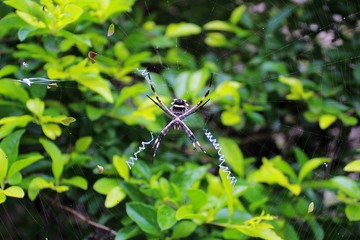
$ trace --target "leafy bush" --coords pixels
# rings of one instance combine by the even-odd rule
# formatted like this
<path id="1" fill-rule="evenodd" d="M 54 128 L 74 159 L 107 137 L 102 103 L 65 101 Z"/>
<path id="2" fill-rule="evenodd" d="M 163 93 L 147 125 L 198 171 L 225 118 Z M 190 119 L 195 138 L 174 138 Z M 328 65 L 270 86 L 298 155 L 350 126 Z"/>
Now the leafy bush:
<path id="1" fill-rule="evenodd" d="M 219 4 L 208 1 L 155 1 L 151 2 L 114 0 L 104 1 L 51 1 L 7 0 L 1 3 L 0 114 L 0 197 L 3 225 L 0 232 L 2 236 L 29 238 L 48 237 L 79 238 L 154 239 L 243 239 L 254 237 L 265 239 L 302 239 L 311 236 L 315 239 L 355 238 L 359 229 L 360 211 L 359 160 L 355 160 L 360 148 L 350 140 L 352 132 L 358 132 L 360 75 L 358 57 L 359 33 L 356 29 L 358 4 L 333 1 L 320 1 L 325 11 L 318 11 L 318 3 L 295 1 L 285 3 L 281 1 L 236 4 L 229 2 Z M 214 81 L 207 106 L 185 120 L 209 154 L 192 152 L 186 134 L 169 135 L 162 141 L 156 159 L 148 149 L 154 137 L 168 123 L 162 110 L 145 96 L 151 93 L 146 72 L 151 74 L 152 81 L 162 100 L 169 106 L 171 94 L 196 104 L 204 94 L 209 78 L 213 73 Z M 36 220 L 54 215 L 62 225 L 59 230 L 55 223 Z M 23 208 L 27 211 L 18 216 L 9 216 L 12 210 Z M 72 219 L 81 220 L 85 225 L 76 225 Z M 48 228 L 46 232 L 38 232 L 39 226 Z"/>

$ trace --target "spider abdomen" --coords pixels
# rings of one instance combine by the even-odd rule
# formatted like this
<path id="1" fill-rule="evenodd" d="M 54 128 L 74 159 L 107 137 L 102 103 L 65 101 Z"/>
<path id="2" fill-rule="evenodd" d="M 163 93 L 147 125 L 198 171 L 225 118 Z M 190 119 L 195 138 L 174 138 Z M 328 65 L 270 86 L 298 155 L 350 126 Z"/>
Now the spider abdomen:
<path id="1" fill-rule="evenodd" d="M 187 105 L 186 100 L 178 99 L 174 99 L 172 103 L 171 102 L 171 106 L 170 110 L 177 116 L 179 116 L 183 114 L 187 111 L 188 103 Z"/>

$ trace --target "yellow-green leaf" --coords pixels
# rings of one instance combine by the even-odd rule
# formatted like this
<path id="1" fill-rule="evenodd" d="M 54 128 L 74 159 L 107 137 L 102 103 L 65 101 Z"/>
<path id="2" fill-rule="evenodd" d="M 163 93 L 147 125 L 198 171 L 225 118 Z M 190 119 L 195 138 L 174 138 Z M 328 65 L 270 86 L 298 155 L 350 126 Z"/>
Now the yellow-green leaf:
<path id="1" fill-rule="evenodd" d="M 351 172 L 360 172 L 360 158 L 359 160 L 355 160 L 349 163 L 345 166 L 344 171 Z"/>
<path id="2" fill-rule="evenodd" d="M 36 98 L 34 99 L 29 99 L 26 103 L 27 108 L 34 114 L 39 117 L 40 116 L 42 115 L 44 110 L 45 106 L 44 102 L 39 99 L 40 98 Z"/>
<path id="3" fill-rule="evenodd" d="M 347 218 L 351 221 L 360 221 L 360 204 L 350 204 L 352 205 L 347 205 L 345 209 L 345 213 Z"/>
<path id="4" fill-rule="evenodd" d="M 2 189 L 0 189 L 0 203 L 1 205 L 4 201 L 5 203 L 6 197 L 6 195 L 4 194 Z"/>
<path id="5" fill-rule="evenodd" d="M 68 126 L 72 123 L 76 121 L 76 119 L 72 117 L 67 117 L 63 119 L 62 118 L 61 122 L 63 125 Z"/>
<path id="6" fill-rule="evenodd" d="M 234 210 L 234 203 L 232 193 L 232 186 L 229 180 L 228 178 L 227 180 L 228 173 L 224 172 L 222 168 L 219 169 L 219 174 L 221 178 L 223 186 L 224 186 L 225 191 L 227 199 L 227 203 L 230 217 L 233 214 Z"/>
<path id="7" fill-rule="evenodd" d="M 0 170 L 0 187 L 3 188 L 3 179 L 5 178 L 8 168 L 8 159 L 4 151 L 0 148 L 0 167 L 1 165 Z"/>
<path id="8" fill-rule="evenodd" d="M 36 177 L 30 182 L 28 190 L 28 193 L 30 200 L 34 200 L 42 189 L 49 188 L 53 185 L 52 184 L 46 180 L 41 177 Z"/>
<path id="9" fill-rule="evenodd" d="M 111 208 L 115 206 L 121 202 L 126 196 L 126 194 L 125 194 L 120 186 L 115 186 L 117 187 L 112 188 L 108 194 L 107 195 L 105 201 L 105 207 L 107 208 Z"/>
<path id="10" fill-rule="evenodd" d="M 23 198 L 25 194 L 24 190 L 21 187 L 17 186 L 10 186 L 10 187 L 4 190 L 3 193 L 7 196 L 17 198 Z"/>
<path id="11" fill-rule="evenodd" d="M 198 25 L 190 23 L 186 23 L 182 22 L 184 23 L 173 23 L 168 25 L 165 35 L 168 37 L 182 37 L 191 35 L 195 35 L 201 33 L 201 29 Z"/>
<path id="12" fill-rule="evenodd" d="M 82 137 L 77 140 L 75 144 L 75 150 L 78 152 L 84 152 L 88 149 L 91 144 L 93 139 L 89 136 L 84 136 L 86 137 Z"/>
<path id="13" fill-rule="evenodd" d="M 42 124 L 42 130 L 46 136 L 52 140 L 53 140 L 57 139 L 55 138 L 61 135 L 61 128 L 56 124 Z"/>
<path id="14" fill-rule="evenodd" d="M 221 118 L 221 122 L 226 126 L 233 126 L 239 123 L 240 123 L 241 117 L 240 112 L 239 110 L 229 109 L 231 110 L 227 110 L 223 112 L 222 111 Z"/>
<path id="15" fill-rule="evenodd" d="M 240 6 L 234 9 L 231 14 L 230 18 L 230 22 L 233 24 L 237 24 L 245 12 L 246 10 L 246 6 L 244 5 L 240 5 Z"/>
<path id="16" fill-rule="evenodd" d="M 333 115 L 325 114 L 323 115 L 321 115 L 319 121 L 319 125 L 321 129 L 326 129 L 333 123 L 337 120 L 337 117 Z"/>
<path id="17" fill-rule="evenodd" d="M 114 155 L 113 158 L 113 163 L 118 173 L 124 180 L 128 180 L 129 179 L 130 171 L 128 165 L 127 167 L 126 158 L 125 156 L 120 157 L 116 155 Z"/>
<path id="18" fill-rule="evenodd" d="M 87 190 L 88 186 L 87 180 L 84 178 L 79 176 L 75 176 L 69 179 L 62 179 L 62 183 L 65 184 L 74 186 L 80 188 L 84 190 Z"/>
<path id="19" fill-rule="evenodd" d="M 214 20 L 209 22 L 204 25 L 204 29 L 209 30 L 226 31 L 232 32 L 233 30 L 233 26 L 227 22 L 218 20 Z"/>
<path id="20" fill-rule="evenodd" d="M 299 171 L 298 183 L 301 183 L 304 178 L 313 170 L 323 164 L 331 161 L 331 159 L 329 158 L 313 158 L 306 162 L 301 168 L 300 173 Z"/>

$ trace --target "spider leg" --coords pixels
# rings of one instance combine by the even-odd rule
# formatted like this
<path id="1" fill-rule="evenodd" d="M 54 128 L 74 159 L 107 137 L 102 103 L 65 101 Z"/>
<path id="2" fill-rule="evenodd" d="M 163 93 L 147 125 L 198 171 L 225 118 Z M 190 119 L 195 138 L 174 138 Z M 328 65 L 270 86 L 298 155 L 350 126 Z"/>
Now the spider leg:
<path id="1" fill-rule="evenodd" d="M 172 120 L 159 134 L 157 138 L 156 138 L 153 146 L 154 152 L 153 157 L 155 157 L 156 153 L 162 139 L 168 132 L 172 126 L 176 121 L 177 120 Z"/>
<path id="2" fill-rule="evenodd" d="M 193 146 L 193 150 L 196 150 L 196 144 L 205 154 L 206 152 L 198 141 L 193 133 L 190 129 L 183 121 L 179 120 L 180 121 L 177 121 L 182 127 L 192 142 Z"/>
<path id="3" fill-rule="evenodd" d="M 208 86 L 208 90 L 207 91 L 200 101 L 194 106 L 187 111 L 187 112 L 180 116 L 178 116 L 182 119 L 183 119 L 188 116 L 192 114 L 198 110 L 206 104 L 209 100 L 207 100 L 204 104 L 203 102 L 206 97 L 207 97 L 210 92 L 213 80 L 213 74 L 211 73 L 210 81 Z"/>
<path id="4" fill-rule="evenodd" d="M 160 99 L 160 98 L 157 93 L 152 83 L 151 77 L 149 72 L 148 74 L 148 78 L 149 76 L 150 81 L 149 81 L 151 89 L 155 95 L 156 98 L 159 104 L 157 104 L 162 110 L 168 114 L 173 117 L 176 117 L 176 115 L 168 108 L 167 107 Z M 159 106 L 161 105 L 162 107 Z"/>
<path id="5" fill-rule="evenodd" d="M 167 111 L 158 103 L 148 95 L 145 95 L 154 103 L 167 114 L 167 116 L 171 117 L 173 116 L 169 115 Z"/>

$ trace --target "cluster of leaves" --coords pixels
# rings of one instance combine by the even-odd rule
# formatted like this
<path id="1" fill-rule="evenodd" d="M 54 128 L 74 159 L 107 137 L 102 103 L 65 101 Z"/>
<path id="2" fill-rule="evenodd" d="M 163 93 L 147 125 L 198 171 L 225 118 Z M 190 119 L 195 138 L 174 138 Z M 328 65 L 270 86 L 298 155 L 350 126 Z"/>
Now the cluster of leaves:
<path id="1" fill-rule="evenodd" d="M 283 6 L 281 2 L 268 6 L 264 3 L 236 6 L 231 3 L 216 7 L 211 14 L 204 8 L 197 8 L 197 18 L 187 10 L 186 0 L 174 3 L 170 14 L 161 1 L 143 7 L 141 1 L 115 0 L 103 1 L 7 0 L 1 3 L 0 35 L 1 39 L 0 80 L 0 202 L 7 206 L 12 198 L 28 198 L 33 201 L 45 194 L 59 193 L 62 199 L 71 200 L 76 204 L 83 204 L 91 217 L 116 230 L 118 240 L 136 237 L 179 239 L 186 237 L 224 239 L 244 239 L 248 237 L 257 237 L 265 239 L 300 239 L 311 231 L 315 239 L 331 238 L 326 233 L 327 224 L 344 225 L 355 230 L 360 219 L 360 183 L 347 176 L 347 172 L 360 172 L 360 159 L 346 165 L 342 156 L 334 156 L 338 161 L 332 177 L 316 179 L 314 171 L 333 160 L 324 156 L 327 151 L 319 151 L 320 157 L 310 158 L 319 143 L 314 140 L 309 150 L 295 145 L 277 144 L 280 154 L 275 151 L 268 155 L 244 156 L 238 132 L 257 134 L 257 128 L 269 135 L 280 130 L 286 138 L 292 137 L 282 126 L 301 127 L 308 133 L 329 136 L 332 130 L 342 128 L 348 133 L 357 123 L 360 115 L 358 95 L 360 84 L 359 64 L 353 54 L 359 47 L 358 32 L 352 30 L 357 22 L 350 17 L 345 21 L 326 23 L 319 22 L 315 4 L 301 6 L 293 3 Z M 218 170 L 216 152 L 199 130 L 196 135 L 210 153 L 209 157 L 188 151 L 186 135 L 162 143 L 157 158 L 152 163 L 151 152 L 144 151 L 141 160 L 137 160 L 130 172 L 126 161 L 150 132 L 159 132 L 166 123 L 161 110 L 145 97 L 151 90 L 139 70 L 147 66 L 160 96 L 171 96 L 171 91 L 178 97 L 196 102 L 201 98 L 211 73 L 215 76 L 215 87 L 209 96 L 212 100 L 206 105 L 213 116 L 207 127 L 214 129 L 227 128 L 218 140 L 227 163 L 238 179 L 236 187 L 231 186 L 224 172 Z M 342 49 L 323 44 L 319 36 L 321 32 L 329 33 L 336 28 Z M 337 1 L 325 1 L 330 9 L 339 9 L 338 15 L 348 17 L 358 6 L 339 7 Z M 203 117 L 198 112 L 186 122 L 193 129 L 204 127 Z M 36 77 L 56 80 L 59 87 L 47 88 L 46 84 L 25 81 Z M 354 236 L 353 231 L 342 232 L 342 227 L 336 232 L 346 236 Z M 325 13 L 324 19 L 332 19 L 333 10 Z M 30 226 L 26 236 L 37 236 Z M 191 4 L 207 6 L 210 2 L 200 1 Z M 331 193 L 331 200 L 323 198 L 322 192 Z M 89 51 L 98 53 L 94 58 L 87 59 Z M 335 214 L 330 207 L 341 202 Z M 351 148 L 350 159 L 354 159 L 356 151 Z M 162 97 L 163 102 L 170 104 L 169 97 Z M 181 15 L 176 23 L 171 15 Z M 97 164 L 105 168 L 99 172 Z M 315 31 L 310 25 L 319 26 Z"/>

